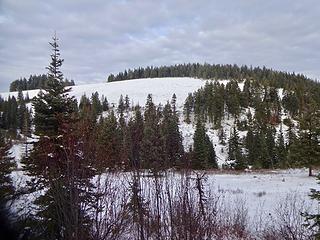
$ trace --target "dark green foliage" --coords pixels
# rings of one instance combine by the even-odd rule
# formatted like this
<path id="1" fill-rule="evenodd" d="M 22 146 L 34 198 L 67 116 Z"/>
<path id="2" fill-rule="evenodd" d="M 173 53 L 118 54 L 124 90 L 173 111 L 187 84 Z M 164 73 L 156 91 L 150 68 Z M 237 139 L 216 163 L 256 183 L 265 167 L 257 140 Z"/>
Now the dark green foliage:
<path id="1" fill-rule="evenodd" d="M 39 209 L 33 219 L 39 222 L 40 228 L 32 227 L 32 234 L 42 239 L 88 239 L 88 217 L 84 210 L 90 202 L 92 187 L 90 181 L 93 175 L 92 168 L 92 158 L 88 152 L 89 145 L 87 143 L 88 133 L 78 120 L 76 110 L 76 102 L 68 95 L 69 89 L 65 89 L 62 83 L 63 75 L 60 70 L 63 60 L 61 61 L 56 36 L 51 44 L 52 48 L 51 62 L 48 68 L 49 71 L 48 76 L 49 80 L 46 88 L 46 92 L 41 92 L 35 97 L 33 101 L 35 112 L 35 119 L 36 133 L 40 135 L 39 141 L 35 143 L 32 151 L 24 160 L 24 168 L 32 180 L 29 182 L 30 192 L 44 190 L 46 190 L 43 195 L 39 196 L 35 201 Z"/>
<path id="2" fill-rule="evenodd" d="M 108 111 L 110 107 L 109 108 L 109 104 L 108 101 L 106 97 L 102 97 L 102 101 L 101 99 L 102 105 L 102 111 Z"/>
<path id="3" fill-rule="evenodd" d="M 1 105 L 1 109 L 2 113 L 0 119 L 1 120 L 0 123 L 1 128 L 8 130 L 14 131 L 15 132 L 19 124 L 18 123 L 18 103 L 15 97 L 14 96 L 12 97 L 9 96 L 7 100 L 2 101 Z"/>
<path id="4" fill-rule="evenodd" d="M 222 126 L 218 131 L 219 143 L 223 145 L 226 145 L 226 136 L 225 131 Z"/>
<path id="5" fill-rule="evenodd" d="M 297 165 L 309 166 L 309 175 L 313 174 L 312 173 L 312 167 L 320 164 L 320 113 L 316 106 L 310 105 L 308 110 L 304 114 L 300 120 L 300 127 L 298 136 L 293 143 L 289 146 L 289 155 L 288 157 L 291 164 Z"/>
<path id="6" fill-rule="evenodd" d="M 29 79 L 28 80 L 25 78 L 21 78 L 12 82 L 10 85 L 10 92 L 19 91 L 29 90 L 36 89 L 43 89 L 47 87 L 48 83 L 48 79 L 47 75 L 43 74 L 41 75 L 30 75 Z M 66 79 L 63 82 L 64 86 L 73 86 L 75 85 L 74 80 L 68 81 L 70 80 Z"/>
<path id="7" fill-rule="evenodd" d="M 103 107 L 100 100 L 98 92 L 96 92 L 92 94 L 91 99 L 93 115 L 97 118 L 102 112 L 103 111 Z"/>
<path id="8" fill-rule="evenodd" d="M 175 110 L 175 97 L 173 97 L 172 105 L 169 104 L 169 102 L 164 106 L 163 113 L 163 118 L 160 127 L 162 137 L 164 146 L 165 157 L 165 161 L 167 166 L 177 166 L 182 165 L 182 160 L 184 153 L 181 134 L 179 130 L 179 119 Z"/>
<path id="9" fill-rule="evenodd" d="M 35 130 L 36 134 L 40 135 L 44 135 L 53 136 L 57 134 L 60 122 L 64 122 L 66 119 L 70 118 L 70 115 L 75 111 L 76 107 L 76 102 L 74 98 L 69 96 L 70 88 L 65 88 L 63 81 L 63 75 L 60 69 L 64 59 L 60 59 L 60 54 L 56 37 L 54 37 L 52 43 L 50 43 L 53 52 L 51 55 L 51 64 L 47 67 L 48 71 L 48 80 L 47 85 L 45 91 L 40 91 L 37 97 L 33 98 L 33 103 L 35 114 L 34 120 L 35 126 Z"/>
<path id="10" fill-rule="evenodd" d="M 265 133 L 262 131 L 258 131 L 256 137 L 257 148 L 259 152 L 256 160 L 254 166 L 258 168 L 267 168 L 271 166 L 270 161 L 271 160 L 270 157 Z"/>
<path id="11" fill-rule="evenodd" d="M 287 159 L 287 151 L 284 139 L 284 135 L 282 129 L 282 124 L 280 130 L 280 131 L 277 137 L 276 146 L 276 152 L 277 160 L 276 160 L 279 167 L 284 168 L 288 166 Z"/>
<path id="12" fill-rule="evenodd" d="M 136 105 L 134 118 L 130 120 L 128 124 L 129 139 L 129 167 L 131 167 L 135 169 L 139 169 L 141 164 L 141 147 L 144 131 L 144 122 L 140 107 Z"/>
<path id="13" fill-rule="evenodd" d="M 159 112 L 154 104 L 152 100 L 152 97 L 149 93 L 147 100 L 145 108 L 144 119 L 144 132 L 142 141 L 141 146 L 141 166 L 144 168 L 150 168 L 155 170 L 159 170 L 165 168 L 164 149 L 163 140 L 161 136 L 160 129 L 160 119 Z"/>
<path id="14" fill-rule="evenodd" d="M 3 135 L 3 131 L 0 131 L 0 207 L 4 206 L 8 201 L 12 200 L 12 198 L 14 194 L 14 188 L 10 174 L 14 170 L 15 166 L 13 159 L 14 158 L 10 156 L 9 148 L 10 150 L 10 144 L 6 142 L 4 137 Z"/>
<path id="15" fill-rule="evenodd" d="M 194 140 L 194 143 L 192 155 L 191 167 L 197 169 L 213 168 L 217 168 L 218 166 L 216 161 L 216 157 L 213 144 L 211 142 L 207 134 L 206 133 L 205 128 L 201 120 L 198 120 L 193 140 Z"/>
<path id="16" fill-rule="evenodd" d="M 26 102 L 27 102 L 23 95 L 22 91 L 19 91 L 18 96 L 18 104 L 17 115 L 18 127 L 21 131 L 21 133 L 27 136 L 30 136 L 31 134 L 31 113 L 27 107 L 26 106 Z"/>
<path id="17" fill-rule="evenodd" d="M 80 125 L 67 123 L 62 125 L 59 129 L 60 137 L 41 138 L 34 146 L 34 149 L 24 161 L 25 165 L 25 169 L 31 177 L 29 184 L 31 192 L 47 189 L 44 195 L 38 197 L 35 202 L 39 209 L 35 216 L 41 228 L 32 227 L 33 234 L 46 239 L 87 239 L 88 235 L 86 227 L 88 224 L 88 214 L 84 212 L 84 208 L 89 204 L 92 193 L 92 187 L 90 181 L 93 175 L 92 167 L 92 163 L 88 157 L 86 150 L 88 147 L 86 144 L 86 139 L 88 135 L 84 134 L 83 130 Z"/>
<path id="18" fill-rule="evenodd" d="M 246 153 L 247 162 L 249 165 L 253 165 L 255 161 L 256 161 L 258 157 L 257 156 L 259 152 L 259 149 L 257 149 L 256 135 L 255 137 L 254 133 L 252 128 L 251 126 L 248 130 L 245 140 L 245 147 L 247 152 Z"/>
<path id="19" fill-rule="evenodd" d="M 234 117 L 238 117 L 240 112 L 240 90 L 236 81 L 231 81 L 227 83 L 226 88 L 226 105 L 228 109 L 228 112 Z"/>
<path id="20" fill-rule="evenodd" d="M 248 79 L 244 81 L 244 85 L 243 90 L 240 96 L 240 102 L 241 106 L 245 108 L 251 106 L 252 106 L 253 100 L 252 86 L 252 82 Z"/>
<path id="21" fill-rule="evenodd" d="M 233 161 L 234 163 L 234 168 L 237 170 L 244 169 L 246 166 L 245 160 L 242 153 L 240 138 L 239 137 L 238 132 L 235 126 L 234 126 L 230 134 L 230 137 L 228 143 L 228 161 Z"/>
<path id="22" fill-rule="evenodd" d="M 113 111 L 106 117 L 100 125 L 99 133 L 97 141 L 98 145 L 98 161 L 102 167 L 114 167 L 119 166 L 121 162 L 122 142 L 122 137 L 121 130 L 116 117 Z"/>
<path id="23" fill-rule="evenodd" d="M 211 104 L 213 105 L 212 110 L 213 108 L 213 118 L 214 116 L 213 122 L 216 128 L 218 128 L 221 126 L 221 122 L 224 117 L 225 107 L 225 89 L 223 84 L 219 84 L 218 82 L 215 82 L 213 86 L 213 94 L 212 99 L 213 97 L 213 101 Z"/>
<path id="24" fill-rule="evenodd" d="M 265 163 L 263 164 L 264 168 L 274 168 L 278 165 L 276 153 L 275 137 L 275 129 L 271 126 L 267 128 L 265 135 L 265 139 L 268 155 L 268 160 L 263 162 Z"/>
<path id="25" fill-rule="evenodd" d="M 194 107 L 194 102 L 193 97 L 191 93 L 189 93 L 188 96 L 185 101 L 184 106 L 184 110 L 185 122 L 189 124 L 190 122 L 191 124 L 191 114 Z"/>
<path id="26" fill-rule="evenodd" d="M 304 213 L 302 214 L 306 219 L 307 224 L 306 222 L 307 227 L 313 230 L 315 239 L 320 239 L 320 216 L 319 212 L 316 213 Z M 310 198 L 313 200 L 317 201 L 319 205 L 320 199 L 320 191 L 315 189 L 311 189 Z M 318 175 L 317 178 L 318 184 L 320 184 L 320 175 Z"/>
<path id="27" fill-rule="evenodd" d="M 124 110 L 128 111 L 130 107 L 130 100 L 128 95 L 125 96 L 124 105 Z"/>

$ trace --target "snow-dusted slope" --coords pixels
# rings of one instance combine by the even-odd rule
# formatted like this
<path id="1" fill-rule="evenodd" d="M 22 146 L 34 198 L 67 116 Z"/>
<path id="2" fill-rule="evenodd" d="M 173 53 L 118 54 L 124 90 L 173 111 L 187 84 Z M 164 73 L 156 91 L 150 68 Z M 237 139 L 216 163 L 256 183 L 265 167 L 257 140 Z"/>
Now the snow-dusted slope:
<path id="1" fill-rule="evenodd" d="M 84 93 L 88 98 L 93 93 L 97 91 L 100 96 L 105 95 L 109 102 L 117 104 L 119 100 L 120 95 L 128 95 L 131 101 L 136 104 L 144 105 L 148 94 L 151 93 L 156 104 L 161 103 L 163 104 L 170 100 L 174 92 L 177 97 L 177 103 L 178 107 L 182 106 L 189 92 L 193 92 L 205 84 L 204 80 L 192 78 L 154 78 L 150 79 L 139 79 L 115 82 L 106 83 L 90 84 L 75 86 L 72 87 L 71 95 L 75 96 L 79 100 Z M 28 91 L 24 91 L 24 94 L 28 94 L 30 98 L 35 97 L 40 90 L 30 90 Z M 13 96 L 17 96 L 17 92 L 4 93 L 0 93 L 3 98 L 7 98 L 9 95 Z"/>
<path id="2" fill-rule="evenodd" d="M 82 95 L 85 95 L 90 98 L 93 93 L 98 92 L 100 97 L 105 96 L 111 105 L 117 106 L 119 101 L 120 95 L 128 95 L 132 106 L 138 104 L 141 106 L 145 106 L 147 95 L 151 93 L 155 104 L 161 103 L 162 105 L 171 100 L 173 94 L 175 93 L 177 97 L 177 109 L 180 116 L 180 129 L 182 134 L 185 150 L 188 150 L 193 144 L 193 137 L 195 129 L 195 123 L 187 124 L 183 121 L 183 105 L 188 93 L 192 93 L 206 84 L 206 80 L 191 78 L 149 78 L 145 79 L 139 79 L 122 81 L 107 83 L 90 84 L 75 86 L 73 86 L 70 94 L 76 97 L 79 101 Z M 212 124 L 207 124 L 207 132 L 210 139 L 215 147 L 218 163 L 220 166 L 225 163 L 227 156 L 227 147 L 219 143 L 218 134 L 218 130 L 212 130 Z M 227 118 L 222 121 L 222 125 L 225 131 L 226 137 L 228 138 L 230 134 L 230 130 L 233 126 L 234 122 L 233 118 L 227 119 Z M 24 91 L 25 96 L 28 92 L 30 98 L 35 97 L 40 90 L 31 90 L 29 91 Z M 0 93 L 2 97 L 6 98 L 10 95 L 13 96 L 17 96 L 17 92 L 5 93 Z M 247 131 L 239 131 L 240 137 L 244 137 Z M 230 80 L 219 80 L 220 83 L 226 85 Z M 243 82 L 238 84 L 241 90 L 243 89 Z M 279 89 L 279 94 L 282 99 L 282 89 Z M 254 114 L 254 109 L 249 110 Z M 286 117 L 284 113 L 282 117 Z M 133 115 L 129 113 L 128 116 Z"/>

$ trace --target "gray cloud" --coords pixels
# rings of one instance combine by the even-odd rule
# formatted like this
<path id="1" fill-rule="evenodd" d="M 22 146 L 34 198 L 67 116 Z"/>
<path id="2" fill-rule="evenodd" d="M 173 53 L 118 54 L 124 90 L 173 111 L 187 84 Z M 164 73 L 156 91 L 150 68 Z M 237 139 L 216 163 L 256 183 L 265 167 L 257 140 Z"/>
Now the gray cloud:
<path id="1" fill-rule="evenodd" d="M 50 51 L 48 43 L 55 29 L 60 39 L 61 52 L 65 62 L 62 70 L 66 77 L 74 79 L 77 83 L 104 82 L 109 73 L 115 73 L 128 68 L 151 65 L 165 65 L 187 62 L 231 63 L 265 66 L 281 70 L 300 72 L 314 78 L 319 78 L 320 23 L 318 19 L 320 14 L 320 3 L 316 0 L 285 0 L 281 1 L 275 0 L 265 1 L 259 0 L 232 0 L 216 1 L 208 0 L 198 1 L 176 0 L 154 1 L 142 0 L 112 1 L 94 0 L 90 1 L 80 0 L 60 0 L 52 1 L 30 0 L 26 1 L 14 0 L 1 0 L 0 5 L 0 90 L 5 91 L 12 80 L 32 74 L 46 73 L 45 67 L 49 62 Z"/>

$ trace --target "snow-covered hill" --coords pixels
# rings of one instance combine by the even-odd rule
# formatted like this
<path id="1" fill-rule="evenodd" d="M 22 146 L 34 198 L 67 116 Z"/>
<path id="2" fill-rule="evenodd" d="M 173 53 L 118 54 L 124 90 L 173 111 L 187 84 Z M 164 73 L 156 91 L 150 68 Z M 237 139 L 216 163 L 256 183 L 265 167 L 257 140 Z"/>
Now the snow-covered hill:
<path id="1" fill-rule="evenodd" d="M 71 92 L 70 94 L 80 101 L 81 96 L 85 95 L 90 98 L 93 93 L 98 92 L 100 97 L 105 96 L 111 106 L 117 106 L 121 95 L 128 95 L 130 99 L 131 105 L 137 105 L 144 106 L 148 94 L 152 94 L 153 100 L 155 104 L 160 104 L 164 105 L 166 102 L 171 100 L 173 94 L 176 94 L 177 98 L 177 110 L 180 116 L 180 129 L 182 134 L 185 150 L 188 150 L 193 143 L 193 137 L 195 129 L 195 123 L 187 124 L 183 121 L 183 106 L 188 94 L 193 92 L 205 85 L 207 80 L 186 77 L 184 78 L 146 78 L 106 83 L 90 84 L 75 86 L 71 87 Z M 207 124 L 207 133 L 215 148 L 218 163 L 220 166 L 225 163 L 227 156 L 227 147 L 223 145 L 219 144 L 218 134 L 218 130 L 214 130 L 210 124 Z M 232 127 L 234 123 L 234 118 L 227 119 L 227 118 L 222 121 L 222 126 L 228 139 Z M 24 91 L 25 97 L 28 93 L 29 98 L 32 98 L 38 94 L 39 90 Z M 7 98 L 9 96 L 17 96 L 17 92 L 6 92 L 0 94 L 3 98 Z M 240 137 L 246 136 L 247 131 L 239 131 Z M 225 85 L 230 81 L 228 80 L 219 80 L 219 82 Z M 280 100 L 283 96 L 282 89 L 278 89 Z M 243 90 L 243 83 L 239 83 L 239 88 Z M 254 109 L 250 109 L 251 113 L 254 113 Z M 286 126 L 283 126 L 284 130 L 286 130 Z M 278 132 L 281 127 L 277 127 Z M 287 117 L 284 113 L 283 118 Z M 242 117 L 246 117 L 244 113 Z M 29 102 L 29 108 L 31 105 Z"/>
<path id="2" fill-rule="evenodd" d="M 178 107 L 182 106 L 188 94 L 196 90 L 205 84 L 204 80 L 192 78 L 154 78 L 150 79 L 139 79 L 115 82 L 106 83 L 90 84 L 75 86 L 72 87 L 71 94 L 79 100 L 84 93 L 88 98 L 93 93 L 97 91 L 100 96 L 105 95 L 110 103 L 118 104 L 120 95 L 128 95 L 131 101 L 136 104 L 144 105 L 148 94 L 152 94 L 155 104 L 161 103 L 163 104 L 170 100 L 174 92 L 177 97 L 177 103 Z M 17 92 L 5 92 L 0 94 L 3 98 L 7 98 L 9 96 L 17 96 Z M 28 92 L 30 98 L 36 96 L 39 90 L 24 91 L 25 96 Z"/>

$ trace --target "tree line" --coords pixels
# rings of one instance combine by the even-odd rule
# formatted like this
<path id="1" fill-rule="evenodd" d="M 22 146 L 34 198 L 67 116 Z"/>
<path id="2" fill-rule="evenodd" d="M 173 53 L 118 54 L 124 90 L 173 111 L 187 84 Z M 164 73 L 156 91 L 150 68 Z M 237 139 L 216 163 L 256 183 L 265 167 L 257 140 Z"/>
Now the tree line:
<path id="1" fill-rule="evenodd" d="M 48 78 L 46 74 L 42 74 L 38 75 L 30 75 L 28 79 L 24 77 L 25 78 L 20 78 L 11 82 L 10 87 L 10 92 L 19 91 L 19 90 L 23 91 L 25 90 L 42 89 L 46 87 L 48 83 Z M 75 84 L 74 80 L 72 80 L 64 79 L 63 82 L 65 86 L 74 86 Z"/>
<path id="2" fill-rule="evenodd" d="M 182 77 L 192 77 L 204 79 L 218 80 L 225 79 L 240 81 L 247 79 L 253 79 L 257 81 L 261 84 L 270 86 L 276 88 L 284 88 L 295 92 L 299 95 L 308 95 L 313 96 L 317 103 L 320 103 L 320 85 L 314 80 L 308 78 L 302 74 L 292 73 L 270 69 L 263 67 L 242 66 L 226 64 L 225 65 L 219 64 L 211 64 L 189 63 L 187 64 L 178 64 L 170 66 L 150 67 L 141 67 L 134 69 L 128 69 L 115 75 L 111 73 L 108 77 L 108 82 L 109 82 L 141 78 Z"/>

